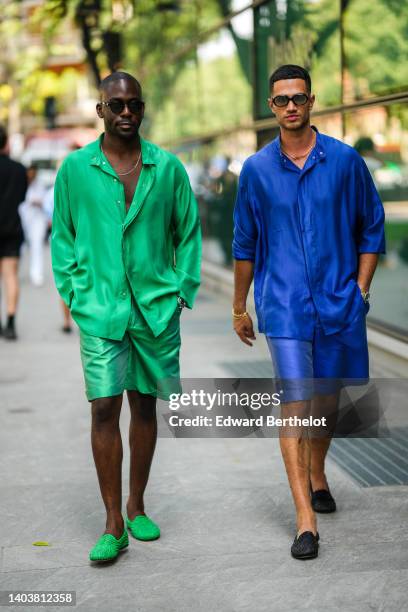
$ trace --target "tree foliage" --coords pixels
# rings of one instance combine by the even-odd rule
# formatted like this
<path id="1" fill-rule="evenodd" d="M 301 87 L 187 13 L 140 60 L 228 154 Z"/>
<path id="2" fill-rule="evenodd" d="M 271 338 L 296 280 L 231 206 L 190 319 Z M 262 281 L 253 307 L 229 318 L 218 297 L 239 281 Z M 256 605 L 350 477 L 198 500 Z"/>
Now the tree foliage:
<path id="1" fill-rule="evenodd" d="M 38 3 L 28 17 L 23 18 L 23 3 L 18 0 L 0 0 L 0 51 L 2 55 L 0 97 L 0 113 L 17 91 L 23 107 L 40 113 L 42 96 L 68 94 L 68 87 L 72 85 L 73 73 L 57 76 L 47 71 L 47 57 L 52 56 L 54 42 L 69 24 L 80 32 L 81 42 L 94 84 L 114 69 L 121 68 L 135 74 L 141 81 L 148 95 L 149 107 L 164 127 L 172 117 L 172 132 L 181 135 L 193 133 L 204 127 L 209 131 L 246 117 L 250 114 L 253 77 L 251 70 L 251 41 L 240 38 L 229 24 L 227 28 L 236 45 L 237 54 L 208 61 L 199 58 L 196 44 L 202 32 L 213 26 L 223 17 L 232 13 L 232 0 L 47 0 Z M 406 87 L 408 80 L 408 4 L 399 0 L 342 0 L 344 11 L 344 43 L 349 89 L 353 98 L 393 91 Z M 285 3 L 271 2 L 273 16 L 270 33 L 272 59 L 267 69 L 271 70 L 273 63 L 297 61 L 310 68 L 321 107 L 340 103 L 340 3 L 336 0 L 289 0 Z M 42 45 L 25 45 L 31 33 L 42 40 Z"/>

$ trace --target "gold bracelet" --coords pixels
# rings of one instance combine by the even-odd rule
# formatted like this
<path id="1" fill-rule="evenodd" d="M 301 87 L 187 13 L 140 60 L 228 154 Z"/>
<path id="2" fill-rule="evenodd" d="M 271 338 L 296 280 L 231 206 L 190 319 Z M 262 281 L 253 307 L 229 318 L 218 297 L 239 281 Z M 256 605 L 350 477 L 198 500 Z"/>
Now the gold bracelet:
<path id="1" fill-rule="evenodd" d="M 232 315 L 234 319 L 240 319 L 246 316 L 249 316 L 246 310 L 244 313 L 236 314 L 233 308 L 232 310 Z"/>

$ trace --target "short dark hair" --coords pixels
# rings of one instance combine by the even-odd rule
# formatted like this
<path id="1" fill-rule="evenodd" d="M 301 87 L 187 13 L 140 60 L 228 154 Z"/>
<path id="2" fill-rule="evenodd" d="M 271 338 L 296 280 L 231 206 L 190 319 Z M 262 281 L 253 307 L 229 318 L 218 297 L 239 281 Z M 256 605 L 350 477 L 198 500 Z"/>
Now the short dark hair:
<path id="1" fill-rule="evenodd" d="M 276 69 L 271 75 L 269 79 L 269 87 L 270 91 L 272 91 L 274 83 L 281 80 L 300 78 L 306 82 L 307 91 L 311 94 L 311 78 L 309 73 L 306 69 L 302 67 L 297 65 L 287 64 L 288 65 L 283 65 Z"/>
<path id="2" fill-rule="evenodd" d="M 138 88 L 140 92 L 140 96 L 142 96 L 142 88 L 140 82 L 134 77 L 128 73 L 120 71 L 115 71 L 106 77 L 102 80 L 99 86 L 99 91 L 101 96 L 107 89 L 112 83 L 122 80 L 126 80 L 133 83 Z"/>
<path id="3" fill-rule="evenodd" d="M 0 123 L 0 149 L 4 149 L 4 148 L 6 145 L 8 140 L 8 136 L 6 128 L 2 125 Z"/>

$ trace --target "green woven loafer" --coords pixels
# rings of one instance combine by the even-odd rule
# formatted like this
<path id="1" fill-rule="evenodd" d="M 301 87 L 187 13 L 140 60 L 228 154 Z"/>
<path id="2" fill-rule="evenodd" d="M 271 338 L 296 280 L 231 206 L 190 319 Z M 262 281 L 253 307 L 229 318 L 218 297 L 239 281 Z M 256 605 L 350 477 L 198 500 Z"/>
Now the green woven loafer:
<path id="1" fill-rule="evenodd" d="M 126 517 L 126 522 L 127 526 L 134 538 L 144 541 L 148 541 L 158 539 L 160 536 L 160 530 L 158 526 L 151 519 L 145 515 L 138 515 L 132 520 Z"/>
<path id="2" fill-rule="evenodd" d="M 118 555 L 120 551 L 128 547 L 129 541 L 127 530 L 125 528 L 122 536 L 118 539 L 111 534 L 103 534 L 90 552 L 89 557 L 90 561 L 109 561 L 115 559 Z"/>

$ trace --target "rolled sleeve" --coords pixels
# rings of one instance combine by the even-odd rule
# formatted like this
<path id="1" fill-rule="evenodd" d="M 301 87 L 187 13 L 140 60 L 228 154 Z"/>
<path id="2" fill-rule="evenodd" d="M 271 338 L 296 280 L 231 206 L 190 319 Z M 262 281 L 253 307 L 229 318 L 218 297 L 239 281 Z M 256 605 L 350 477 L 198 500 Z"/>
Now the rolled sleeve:
<path id="1" fill-rule="evenodd" d="M 384 226 L 384 208 L 370 173 L 363 159 L 359 156 L 357 171 L 357 183 L 356 185 L 358 200 L 359 231 L 357 241 L 359 253 L 386 253 Z"/>
<path id="2" fill-rule="evenodd" d="M 237 260 L 246 260 L 255 261 L 256 246 L 257 238 L 257 230 L 249 196 L 248 177 L 248 172 L 244 165 L 240 176 L 237 196 L 235 205 L 233 218 L 234 222 L 234 234 L 232 247 L 233 257 Z"/>

